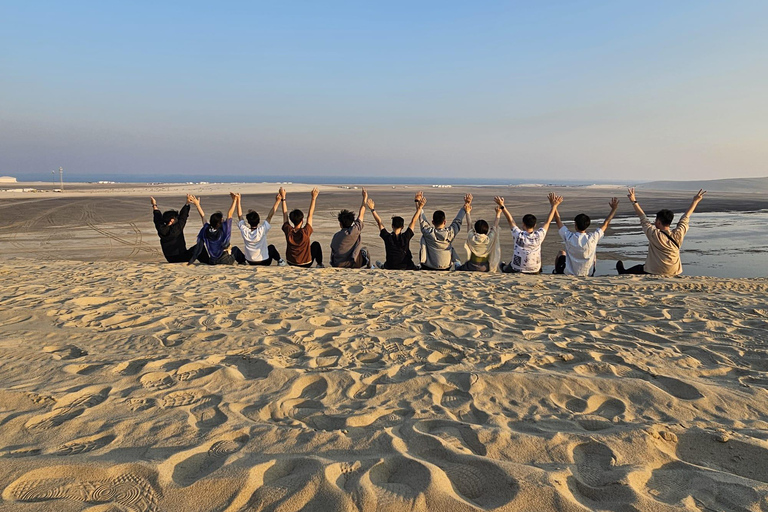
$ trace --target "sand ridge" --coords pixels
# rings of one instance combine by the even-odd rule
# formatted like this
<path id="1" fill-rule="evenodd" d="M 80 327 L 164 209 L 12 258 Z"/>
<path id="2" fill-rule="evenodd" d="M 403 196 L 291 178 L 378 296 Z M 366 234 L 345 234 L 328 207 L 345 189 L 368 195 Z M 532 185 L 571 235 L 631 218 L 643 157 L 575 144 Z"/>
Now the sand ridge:
<path id="1" fill-rule="evenodd" d="M 186 267 L 182 265 L 9 260 L 0 265 L 3 292 L 0 296 L 0 472 L 1 510 L 631 510 L 768 510 L 768 319 L 766 279 L 615 277 L 588 279 L 548 276 L 470 275 L 324 269 Z"/>

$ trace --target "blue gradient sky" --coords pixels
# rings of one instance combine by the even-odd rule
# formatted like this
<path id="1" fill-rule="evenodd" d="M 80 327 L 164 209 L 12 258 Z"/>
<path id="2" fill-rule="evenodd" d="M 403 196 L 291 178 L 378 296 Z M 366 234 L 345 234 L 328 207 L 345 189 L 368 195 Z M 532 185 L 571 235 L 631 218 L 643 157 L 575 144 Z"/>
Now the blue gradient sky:
<path id="1" fill-rule="evenodd" d="M 265 175 L 406 176 L 639 181 L 664 178 L 689 179 L 768 175 L 768 1 L 563 2 L 229 2 L 40 2 L 0 2 L 0 175 L 46 179 L 60 164 L 70 173 L 104 179 L 113 174 L 200 176 Z"/>

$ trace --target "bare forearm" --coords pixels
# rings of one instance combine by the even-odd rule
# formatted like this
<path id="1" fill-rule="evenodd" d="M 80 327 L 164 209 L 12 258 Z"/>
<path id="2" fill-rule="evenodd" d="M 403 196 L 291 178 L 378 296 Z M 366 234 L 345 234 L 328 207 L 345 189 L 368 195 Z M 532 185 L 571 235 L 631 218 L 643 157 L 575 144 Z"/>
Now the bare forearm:
<path id="1" fill-rule="evenodd" d="M 563 224 L 558 210 L 555 213 L 554 219 L 557 225 L 558 229 L 561 229 L 563 226 Z"/>
<path id="2" fill-rule="evenodd" d="M 601 227 L 601 231 L 606 231 L 610 223 L 613 219 L 617 213 L 617 209 L 612 209 L 608 216 L 606 218 L 604 222 Z"/>
<path id="3" fill-rule="evenodd" d="M 384 226 L 382 221 L 378 213 L 373 210 L 371 210 L 371 212 L 380 230 L 384 229 Z"/>
<path id="4" fill-rule="evenodd" d="M 698 204 L 698 201 L 695 201 L 691 203 L 691 204 L 684 214 L 684 216 L 691 216 L 694 212 Z"/>
<path id="5" fill-rule="evenodd" d="M 316 199 L 312 197 L 309 208 L 307 220 L 307 224 L 311 225 L 312 224 L 313 216 L 316 205 Z"/>
<path id="6" fill-rule="evenodd" d="M 361 204 L 359 211 L 357 219 L 358 218 L 362 223 L 363 221 L 366 209 L 366 205 L 364 204 L 362 206 Z"/>
<path id="7" fill-rule="evenodd" d="M 267 219 L 267 223 L 271 223 L 273 217 L 277 211 L 278 208 L 280 204 L 280 200 L 276 201 L 269 213 Z"/>
<path id="8" fill-rule="evenodd" d="M 638 217 L 643 217 L 646 215 L 645 214 L 643 210 L 637 201 L 633 201 L 633 208 L 635 212 Z"/>

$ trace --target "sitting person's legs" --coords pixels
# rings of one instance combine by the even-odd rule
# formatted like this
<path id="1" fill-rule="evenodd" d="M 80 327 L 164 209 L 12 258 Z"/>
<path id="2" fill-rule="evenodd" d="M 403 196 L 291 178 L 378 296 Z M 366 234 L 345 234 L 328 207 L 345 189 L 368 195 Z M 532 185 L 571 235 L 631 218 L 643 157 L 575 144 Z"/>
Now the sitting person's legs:
<path id="1" fill-rule="evenodd" d="M 555 267 L 553 271 L 554 274 L 563 274 L 566 266 L 566 253 L 562 250 L 558 255 L 555 260 Z"/>
<path id="2" fill-rule="evenodd" d="M 616 269 L 619 274 L 626 274 L 643 275 L 648 273 L 644 269 L 644 265 L 642 264 L 636 265 L 627 269 L 626 270 L 623 264 L 623 261 L 619 260 L 616 265 Z"/>
<path id="3" fill-rule="evenodd" d="M 317 263 L 318 268 L 323 266 L 323 257 L 322 248 L 319 242 L 316 241 L 311 243 L 310 249 L 313 262 Z"/>

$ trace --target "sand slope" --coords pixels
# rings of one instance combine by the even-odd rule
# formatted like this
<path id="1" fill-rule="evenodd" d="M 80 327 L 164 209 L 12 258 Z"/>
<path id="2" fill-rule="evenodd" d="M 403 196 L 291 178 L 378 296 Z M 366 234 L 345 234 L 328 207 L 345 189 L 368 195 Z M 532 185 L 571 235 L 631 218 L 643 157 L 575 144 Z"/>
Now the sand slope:
<path id="1" fill-rule="evenodd" d="M 569 278 L 318 270 L 191 267 L 155 264 L 54 262 L 36 263 L 14 260 L 0 264 L 0 470 L 1 510 L 193 511 L 296 510 L 768 510 L 768 281 L 697 278 Z"/>

